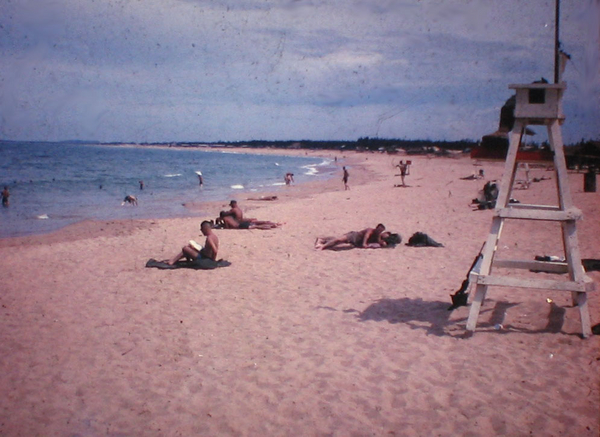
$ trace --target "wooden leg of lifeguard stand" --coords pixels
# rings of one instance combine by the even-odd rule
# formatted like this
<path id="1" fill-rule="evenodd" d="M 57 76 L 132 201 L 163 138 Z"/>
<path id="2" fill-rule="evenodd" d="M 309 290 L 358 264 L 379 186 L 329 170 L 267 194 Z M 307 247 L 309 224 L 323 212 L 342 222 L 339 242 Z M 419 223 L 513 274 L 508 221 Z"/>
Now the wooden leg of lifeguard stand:
<path id="1" fill-rule="evenodd" d="M 547 127 L 549 140 L 553 148 L 555 169 L 557 176 L 557 187 L 559 198 L 559 203 L 562 210 L 566 210 L 572 208 L 573 204 L 570 191 L 568 185 L 568 176 L 565 157 L 564 156 L 564 147 L 559 122 L 556 120 Z M 563 242 L 563 246 L 568 269 L 569 281 L 582 282 L 586 280 L 586 275 L 582 265 L 581 257 L 578 243 L 576 223 L 573 219 L 561 223 Z M 587 338 L 592 335 L 586 292 L 572 292 L 573 305 L 577 305 L 579 309 L 582 328 L 582 337 Z"/>
<path id="2" fill-rule="evenodd" d="M 592 335 L 590 319 L 588 307 L 587 302 L 587 292 L 576 292 L 576 299 L 580 314 L 581 321 L 582 327 L 582 334 L 583 338 L 588 338 Z"/>
<path id="3" fill-rule="evenodd" d="M 485 276 L 490 275 L 493 259 L 502 230 L 504 218 L 499 217 L 493 217 L 490 233 L 482 250 L 482 261 L 476 274 Z M 475 295 L 471 303 L 469 314 L 466 327 L 467 331 L 473 332 L 475 330 L 479 313 L 487 291 L 488 285 L 478 283 L 476 288 Z"/>
<path id="4" fill-rule="evenodd" d="M 496 210 L 506 207 L 510 200 L 510 196 L 516 175 L 516 155 L 525 127 L 524 123 L 517 119 L 511 135 L 510 143 L 505 164 L 504 173 L 496 202 Z M 493 259 L 503 227 L 504 219 L 498 216 L 494 216 L 488 238 L 482 252 L 482 262 L 478 274 L 486 276 L 491 273 Z M 478 317 L 487 291 L 488 285 L 478 283 L 476 288 L 475 295 L 471 303 L 469 314 L 466 327 L 467 331 L 473 332 L 476 327 Z"/>
<path id="5" fill-rule="evenodd" d="M 483 284 L 478 284 L 476 288 L 475 295 L 471 303 L 469 315 L 466 326 L 467 331 L 475 332 L 478 317 L 483 301 L 484 301 L 488 286 Z"/>

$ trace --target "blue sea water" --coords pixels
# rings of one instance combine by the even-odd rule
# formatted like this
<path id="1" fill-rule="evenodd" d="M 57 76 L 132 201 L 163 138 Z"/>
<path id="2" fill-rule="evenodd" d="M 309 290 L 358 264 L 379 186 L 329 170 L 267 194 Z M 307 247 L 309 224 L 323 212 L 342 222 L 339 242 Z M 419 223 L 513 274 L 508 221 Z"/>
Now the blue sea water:
<path id="1" fill-rule="evenodd" d="M 10 206 L 0 208 L 0 237 L 20 236 L 50 232 L 72 223 L 90 219 L 102 220 L 181 217 L 186 216 L 213 216 L 215 212 L 187 208 L 185 204 L 196 204 L 206 201 L 217 201 L 240 197 L 242 192 L 272 192 L 280 189 L 286 172 L 294 173 L 294 180 L 298 183 L 330 177 L 335 168 L 330 160 L 312 157 L 297 157 L 220 152 L 199 148 L 179 148 L 139 147 L 53 143 L 0 142 L 0 187 L 8 186 L 10 193 Z M 139 202 L 137 207 L 120 205 L 127 194 L 135 195 Z M 200 187 L 196 171 L 202 171 L 204 185 Z M 139 180 L 144 181 L 144 189 L 140 190 Z"/>

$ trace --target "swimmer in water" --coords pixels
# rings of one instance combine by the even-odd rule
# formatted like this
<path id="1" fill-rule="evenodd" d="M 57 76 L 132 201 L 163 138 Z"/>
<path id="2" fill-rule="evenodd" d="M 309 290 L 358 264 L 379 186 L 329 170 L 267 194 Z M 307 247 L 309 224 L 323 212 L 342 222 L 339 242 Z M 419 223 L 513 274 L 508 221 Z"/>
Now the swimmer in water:
<path id="1" fill-rule="evenodd" d="M 138 202 L 136 197 L 132 195 L 129 195 L 125 196 L 124 200 L 121 205 L 125 205 L 125 203 L 128 203 L 132 205 L 137 206 Z"/>

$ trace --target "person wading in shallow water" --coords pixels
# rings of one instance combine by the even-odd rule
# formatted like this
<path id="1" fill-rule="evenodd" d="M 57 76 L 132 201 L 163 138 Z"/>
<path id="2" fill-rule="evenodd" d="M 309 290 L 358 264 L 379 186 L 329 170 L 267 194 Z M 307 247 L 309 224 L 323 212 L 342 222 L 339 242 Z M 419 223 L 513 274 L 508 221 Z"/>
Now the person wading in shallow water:
<path id="1" fill-rule="evenodd" d="M 7 186 L 4 186 L 4 188 L 1 194 L 2 200 L 2 205 L 6 207 L 9 206 L 9 200 L 10 194 Z"/>
<path id="2" fill-rule="evenodd" d="M 121 205 L 125 205 L 125 203 L 128 203 L 132 205 L 137 206 L 138 202 L 136 197 L 132 195 L 126 195 Z"/>

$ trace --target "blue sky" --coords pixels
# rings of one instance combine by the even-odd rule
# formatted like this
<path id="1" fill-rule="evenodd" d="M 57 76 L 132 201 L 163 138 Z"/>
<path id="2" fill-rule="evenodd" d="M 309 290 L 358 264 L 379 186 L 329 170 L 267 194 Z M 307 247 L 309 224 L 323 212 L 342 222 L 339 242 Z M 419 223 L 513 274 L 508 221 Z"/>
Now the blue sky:
<path id="1" fill-rule="evenodd" d="M 351 140 L 368 137 L 445 140 L 476 139 L 496 129 L 500 107 L 511 94 L 508 83 L 529 83 L 543 76 L 553 81 L 554 0 L 229 0 L 0 0 L 0 139 L 51 141 L 69 139 L 136 142 L 278 140 L 296 139 Z M 572 56 L 563 78 L 569 85 L 563 102 L 567 119 L 562 130 L 566 143 L 600 137 L 600 0 L 561 0 L 561 39 L 564 50 Z"/>

